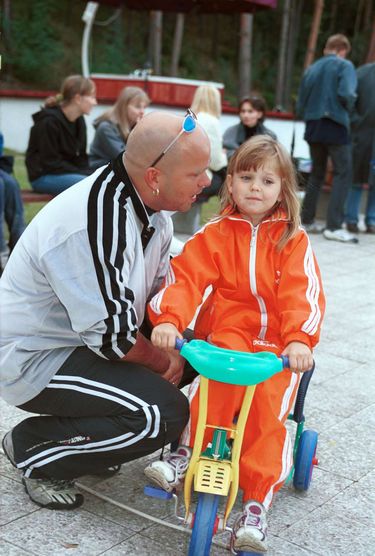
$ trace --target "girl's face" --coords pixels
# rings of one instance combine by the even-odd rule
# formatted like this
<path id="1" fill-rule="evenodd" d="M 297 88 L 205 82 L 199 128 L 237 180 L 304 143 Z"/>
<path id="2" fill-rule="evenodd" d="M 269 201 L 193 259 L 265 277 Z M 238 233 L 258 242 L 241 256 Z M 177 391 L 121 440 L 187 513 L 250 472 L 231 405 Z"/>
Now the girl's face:
<path id="1" fill-rule="evenodd" d="M 265 164 L 256 170 L 253 168 L 247 171 L 236 172 L 232 175 L 227 175 L 227 183 L 228 189 L 238 210 L 245 220 L 250 221 L 253 225 L 257 225 L 282 197 L 281 192 L 281 187 L 282 181 L 273 164 Z"/>
<path id="2" fill-rule="evenodd" d="M 92 109 L 97 103 L 95 92 L 94 90 L 91 94 L 79 95 L 77 95 L 77 101 L 79 104 L 80 111 L 81 111 L 83 115 L 89 115 Z"/>
<path id="3" fill-rule="evenodd" d="M 256 126 L 259 121 L 263 116 L 263 112 L 255 109 L 250 102 L 244 102 L 241 107 L 239 115 L 242 123 L 244 125 L 251 128 Z"/>
<path id="4" fill-rule="evenodd" d="M 135 101 L 129 103 L 128 106 L 127 113 L 130 126 L 131 127 L 132 127 L 137 123 L 140 121 L 140 120 L 144 115 L 146 107 L 147 106 L 145 102 L 137 100 L 133 100 Z"/>

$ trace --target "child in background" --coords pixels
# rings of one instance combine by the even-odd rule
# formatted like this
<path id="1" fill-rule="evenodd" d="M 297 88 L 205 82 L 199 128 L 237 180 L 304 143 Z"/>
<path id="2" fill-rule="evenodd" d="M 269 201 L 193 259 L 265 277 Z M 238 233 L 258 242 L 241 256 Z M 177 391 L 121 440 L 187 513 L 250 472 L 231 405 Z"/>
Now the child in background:
<path id="1" fill-rule="evenodd" d="M 300 374 L 313 366 L 312 350 L 318 341 L 325 304 L 319 269 L 307 234 L 300 226 L 299 205 L 296 193 L 296 178 L 290 156 L 278 142 L 265 134 L 252 138 L 241 146 L 230 160 L 227 177 L 222 194 L 220 214 L 187 242 L 182 253 L 171 261 L 164 287 L 149 303 L 149 316 L 154 327 L 151 339 L 154 345 L 171 350 L 191 320 L 208 286 L 213 290 L 200 309 L 194 332 L 196 338 L 203 339 L 223 348 L 251 352 L 268 351 L 289 356 L 291 372 L 287 369 L 257 386 L 245 431 L 240 462 L 240 486 L 243 491 L 244 510 L 234 525 L 234 546 L 237 551 L 267 550 L 267 532 L 266 513 L 276 492 L 288 477 L 293 460 L 291 443 L 285 425 L 298 387 Z M 191 411 L 190 421 L 181 438 L 179 449 L 164 460 L 151 463 L 145 470 L 146 475 L 159 485 L 169 491 L 178 486 L 185 474 L 195 437 L 198 409 L 199 381 L 198 376 L 190 387 L 189 396 Z M 210 381 L 209 392 L 208 421 L 229 428 L 241 405 L 245 387 Z M 204 446 L 211 441 L 209 429 L 205 437 Z"/>

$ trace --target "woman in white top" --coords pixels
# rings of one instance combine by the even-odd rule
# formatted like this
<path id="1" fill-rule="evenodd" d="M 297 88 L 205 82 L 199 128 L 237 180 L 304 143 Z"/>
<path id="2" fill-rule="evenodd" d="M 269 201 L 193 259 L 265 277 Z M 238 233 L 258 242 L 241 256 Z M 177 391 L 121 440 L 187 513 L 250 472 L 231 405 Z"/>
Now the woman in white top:
<path id="1" fill-rule="evenodd" d="M 218 193 L 225 178 L 227 163 L 227 157 L 223 147 L 223 138 L 220 126 L 219 119 L 221 115 L 221 97 L 218 89 L 211 85 L 202 85 L 197 88 L 194 95 L 191 107 L 192 111 L 197 115 L 197 120 L 206 132 L 209 138 L 211 149 L 210 169 L 212 176 L 211 186 L 205 189 L 200 200 L 203 201 Z"/>
<path id="2" fill-rule="evenodd" d="M 221 113 L 221 97 L 218 89 L 211 85 L 202 85 L 197 88 L 194 95 L 191 108 L 196 115 L 199 123 L 207 133 L 210 142 L 211 150 L 211 155 L 208 173 L 211 179 L 211 184 L 203 190 L 190 210 L 185 213 L 175 213 L 172 217 L 175 232 L 186 235 L 190 235 L 196 232 L 201 226 L 201 213 L 202 203 L 208 201 L 210 197 L 217 196 L 225 179 L 227 163 L 227 157 L 223 147 L 222 134 L 219 121 Z"/>

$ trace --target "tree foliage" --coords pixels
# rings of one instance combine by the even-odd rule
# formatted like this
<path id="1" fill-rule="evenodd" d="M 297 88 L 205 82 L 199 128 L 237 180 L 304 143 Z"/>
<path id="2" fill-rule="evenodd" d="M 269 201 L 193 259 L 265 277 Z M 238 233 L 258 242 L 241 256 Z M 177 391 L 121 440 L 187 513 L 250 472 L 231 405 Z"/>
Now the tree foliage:
<path id="1" fill-rule="evenodd" d="M 56 89 L 66 75 L 81 72 L 80 53 L 83 28 L 82 16 L 85 6 L 85 2 L 66 0 L 2 0 L 1 7 L 2 27 L 7 30 L 3 64 L 5 76 L 3 87 L 13 82 L 22 87 Z M 180 77 L 219 81 L 225 84 L 226 98 L 235 103 L 240 87 L 241 77 L 238 73 L 240 14 L 215 14 L 199 15 L 192 13 L 185 16 L 183 38 L 178 71 Z M 149 12 L 131 11 L 124 8 L 108 26 L 94 26 L 90 56 L 91 72 L 128 73 L 147 64 L 149 37 Z M 253 88 L 264 94 L 270 107 L 274 106 L 283 8 L 285 0 L 279 0 L 277 9 L 255 12 L 253 24 L 251 80 Z M 351 58 L 355 65 L 364 63 L 368 47 L 374 10 L 372 0 L 325 0 L 316 56 L 320 56 L 326 39 L 330 34 L 340 32 L 346 34 L 352 42 L 353 48 Z M 295 95 L 301 76 L 314 5 L 312 0 L 293 1 L 293 6 L 304 4 L 295 35 L 295 53 L 288 86 L 288 95 Z M 163 36 L 161 66 L 161 75 L 168 75 L 171 65 L 176 14 L 166 12 L 163 16 Z M 113 20 L 114 8 L 100 5 L 96 20 Z M 9 9 L 4 10 L 5 3 Z"/>
<path id="2" fill-rule="evenodd" d="M 52 24 L 57 3 L 53 0 L 35 0 L 24 5 L 22 10 L 15 11 L 10 27 L 12 47 L 5 62 L 11 66 L 14 76 L 19 79 L 32 82 L 38 79 L 41 84 L 48 84 L 52 67 L 63 56 L 63 45 L 56 29 Z"/>

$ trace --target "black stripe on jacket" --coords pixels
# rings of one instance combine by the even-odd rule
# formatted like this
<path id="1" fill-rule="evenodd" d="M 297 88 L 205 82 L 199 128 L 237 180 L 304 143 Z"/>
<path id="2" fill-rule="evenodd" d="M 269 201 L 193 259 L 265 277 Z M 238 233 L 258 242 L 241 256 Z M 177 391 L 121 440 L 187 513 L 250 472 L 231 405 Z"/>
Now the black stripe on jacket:
<path id="1" fill-rule="evenodd" d="M 104 321 L 106 329 L 100 350 L 105 358 L 115 360 L 124 357 L 129 350 L 133 347 L 138 329 L 136 315 L 133 305 L 134 301 L 134 292 L 124 284 L 121 272 L 123 267 L 125 250 L 127 245 L 126 228 L 127 210 L 129 209 L 128 198 L 131 197 L 136 211 L 147 228 L 149 221 L 144 207 L 137 195 L 124 168 L 122 174 L 126 173 L 126 184 L 117 173 L 116 162 L 122 163 L 118 158 L 113 165 L 108 165 L 93 184 L 88 201 L 88 234 L 98 282 L 108 315 Z"/>

